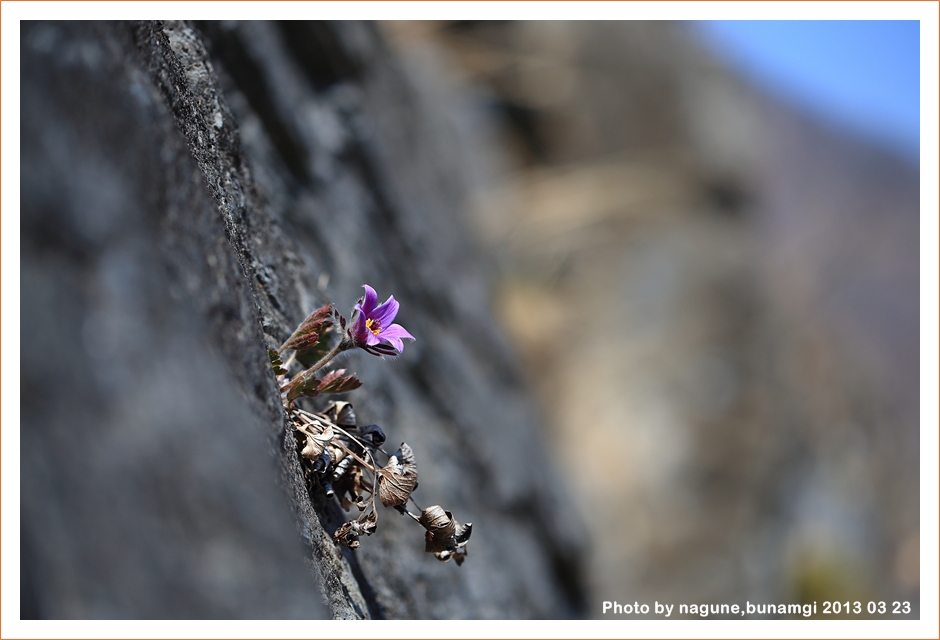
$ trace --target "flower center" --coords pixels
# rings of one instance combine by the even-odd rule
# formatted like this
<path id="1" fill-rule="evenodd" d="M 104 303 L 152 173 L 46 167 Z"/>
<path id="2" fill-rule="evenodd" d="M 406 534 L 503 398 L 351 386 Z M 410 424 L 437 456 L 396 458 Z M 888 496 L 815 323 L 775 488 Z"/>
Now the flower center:
<path id="1" fill-rule="evenodd" d="M 372 319 L 368 319 L 366 322 L 366 327 L 374 334 L 372 335 L 378 336 L 382 329 L 382 328 L 376 320 Z"/>

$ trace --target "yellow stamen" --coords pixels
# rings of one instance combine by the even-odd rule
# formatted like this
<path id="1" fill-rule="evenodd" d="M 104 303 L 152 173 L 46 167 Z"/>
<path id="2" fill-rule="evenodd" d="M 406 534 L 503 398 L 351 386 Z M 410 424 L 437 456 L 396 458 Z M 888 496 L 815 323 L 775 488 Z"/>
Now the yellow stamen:
<path id="1" fill-rule="evenodd" d="M 368 319 L 366 322 L 366 326 L 374 335 L 378 336 L 382 329 L 382 327 L 373 319 Z"/>

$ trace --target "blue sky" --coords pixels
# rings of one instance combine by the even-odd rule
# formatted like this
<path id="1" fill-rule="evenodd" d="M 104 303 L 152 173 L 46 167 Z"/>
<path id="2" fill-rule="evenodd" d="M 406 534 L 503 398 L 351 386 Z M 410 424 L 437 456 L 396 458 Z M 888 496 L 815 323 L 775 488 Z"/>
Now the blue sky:
<path id="1" fill-rule="evenodd" d="M 751 79 L 768 90 L 844 129 L 865 135 L 907 156 L 916 158 L 919 152 L 919 23 L 915 21 L 709 21 L 693 23 L 716 52 Z"/>

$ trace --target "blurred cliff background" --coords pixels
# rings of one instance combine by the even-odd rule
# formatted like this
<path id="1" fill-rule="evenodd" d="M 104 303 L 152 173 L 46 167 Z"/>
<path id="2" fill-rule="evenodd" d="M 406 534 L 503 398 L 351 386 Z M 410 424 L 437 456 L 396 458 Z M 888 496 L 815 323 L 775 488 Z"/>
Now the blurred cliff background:
<path id="1" fill-rule="evenodd" d="M 598 618 L 602 600 L 707 603 L 908 600 L 919 613 L 919 204 L 916 142 L 891 143 L 773 92 L 721 45 L 721 29 L 676 22 L 177 22 L 80 22 L 22 22 L 21 211 L 21 618 Z M 348 395 L 363 423 L 382 424 L 391 441 L 407 440 L 418 457 L 421 502 L 441 504 L 475 526 L 467 562 L 459 568 L 423 554 L 422 534 L 396 514 L 381 514 L 379 530 L 356 551 L 337 549 L 330 537 L 344 514 L 304 481 L 264 348 L 278 346 L 310 310 L 331 300 L 347 311 L 366 282 L 401 301 L 400 322 L 419 338 L 392 364 L 359 354 L 348 361 L 367 386 Z"/>
<path id="2" fill-rule="evenodd" d="M 487 155 L 487 163 L 466 167 L 475 176 L 473 227 L 498 264 L 493 309 L 524 358 L 528 381 L 539 397 L 549 441 L 592 532 L 589 579 L 592 616 L 603 601 L 720 602 L 897 599 L 917 602 L 919 579 L 919 312 L 918 23 L 736 23 L 554 22 L 388 23 L 382 25 L 428 93 L 446 96 L 466 147 Z"/>

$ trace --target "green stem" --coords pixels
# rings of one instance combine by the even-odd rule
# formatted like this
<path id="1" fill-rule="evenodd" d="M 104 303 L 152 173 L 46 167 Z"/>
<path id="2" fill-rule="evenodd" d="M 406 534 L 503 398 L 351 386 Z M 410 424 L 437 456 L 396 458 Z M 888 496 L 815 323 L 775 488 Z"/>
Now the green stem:
<path id="1" fill-rule="evenodd" d="M 304 373 L 314 373 L 330 362 L 335 357 L 340 353 L 350 348 L 346 340 L 341 340 L 334 348 L 315 364 L 311 367 Z"/>
<path id="2" fill-rule="evenodd" d="M 295 352 L 291 354 L 287 361 L 282 364 L 282 366 L 285 370 L 289 368 L 291 364 L 295 361 L 296 357 L 296 350 Z"/>

